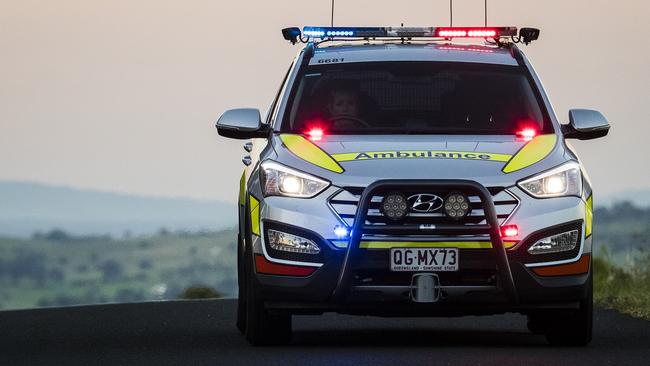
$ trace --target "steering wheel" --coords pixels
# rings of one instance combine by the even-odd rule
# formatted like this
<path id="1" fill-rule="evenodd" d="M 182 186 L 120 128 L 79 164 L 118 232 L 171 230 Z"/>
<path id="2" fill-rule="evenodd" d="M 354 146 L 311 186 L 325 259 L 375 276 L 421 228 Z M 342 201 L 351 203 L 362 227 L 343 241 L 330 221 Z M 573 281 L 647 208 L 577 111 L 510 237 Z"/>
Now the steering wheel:
<path id="1" fill-rule="evenodd" d="M 330 122 L 345 121 L 350 121 L 354 123 L 358 124 L 364 127 L 370 128 L 371 126 L 366 121 L 359 118 L 353 116 L 341 115 L 339 116 L 334 116 L 330 118 L 329 119 Z"/>

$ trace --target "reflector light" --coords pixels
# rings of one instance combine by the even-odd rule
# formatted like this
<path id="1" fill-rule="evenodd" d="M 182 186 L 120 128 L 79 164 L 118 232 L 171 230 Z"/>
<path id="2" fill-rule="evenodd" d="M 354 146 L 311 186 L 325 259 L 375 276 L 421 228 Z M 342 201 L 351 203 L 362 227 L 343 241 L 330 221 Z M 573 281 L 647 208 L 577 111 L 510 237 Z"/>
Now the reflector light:
<path id="1" fill-rule="evenodd" d="M 324 135 L 324 132 L 322 128 L 311 128 L 307 133 L 309 140 L 314 141 L 321 141 Z"/>
<path id="2" fill-rule="evenodd" d="M 277 275 L 294 276 L 308 276 L 315 272 L 316 268 L 312 267 L 292 265 L 281 264 L 275 263 L 269 261 L 261 255 L 257 254 L 255 256 L 255 265 L 257 273 Z"/>
<path id="3" fill-rule="evenodd" d="M 506 225 L 501 227 L 501 235 L 503 238 L 516 237 L 518 234 L 518 229 L 517 225 Z"/>
<path id="4" fill-rule="evenodd" d="M 524 128 L 516 132 L 517 137 L 522 139 L 525 141 L 529 141 L 533 139 L 537 134 L 537 130 L 533 128 L 527 127 L 529 128 Z"/>

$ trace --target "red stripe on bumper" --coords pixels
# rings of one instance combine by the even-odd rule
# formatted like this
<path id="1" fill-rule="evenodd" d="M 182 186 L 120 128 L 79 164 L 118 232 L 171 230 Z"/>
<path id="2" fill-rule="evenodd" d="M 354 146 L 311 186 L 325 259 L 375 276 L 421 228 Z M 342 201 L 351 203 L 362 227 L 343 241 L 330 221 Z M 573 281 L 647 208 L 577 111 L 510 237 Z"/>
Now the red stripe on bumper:
<path id="1" fill-rule="evenodd" d="M 270 262 L 262 255 L 256 255 L 255 260 L 256 272 L 263 274 L 281 275 L 292 276 L 308 276 L 312 274 L 318 268 L 312 267 L 280 264 L 276 263 Z"/>
<path id="2" fill-rule="evenodd" d="M 534 273 L 541 276 L 557 276 L 574 275 L 587 273 L 589 271 L 590 261 L 590 254 L 585 254 L 577 261 L 572 263 L 559 265 L 539 267 L 531 268 Z"/>

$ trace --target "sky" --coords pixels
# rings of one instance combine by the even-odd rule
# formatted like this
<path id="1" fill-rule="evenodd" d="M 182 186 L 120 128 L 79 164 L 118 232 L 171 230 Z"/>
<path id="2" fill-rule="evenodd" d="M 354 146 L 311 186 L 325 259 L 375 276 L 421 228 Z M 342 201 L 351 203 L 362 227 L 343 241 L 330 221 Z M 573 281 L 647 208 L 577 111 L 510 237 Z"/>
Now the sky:
<path id="1" fill-rule="evenodd" d="M 329 24 L 330 0 L 307 1 L 109 0 L 0 0 L 0 180 L 18 180 L 139 194 L 235 201 L 244 152 L 241 141 L 219 138 L 213 124 L 224 110 L 237 107 L 255 107 L 265 111 L 298 48 L 281 39 L 281 27 Z M 489 0 L 489 24 L 541 27 L 540 39 L 524 49 L 541 78 L 559 119 L 567 123 L 569 108 L 590 108 L 602 111 L 612 125 L 608 138 L 590 141 L 572 141 L 587 168 L 597 193 L 605 195 L 632 188 L 650 188 L 649 158 L 650 152 L 650 48 L 646 46 L 650 1 L 540 1 Z M 368 26 L 383 25 L 432 26 L 449 24 L 449 1 L 337 0 L 334 24 Z M 483 25 L 483 0 L 456 0 L 454 4 L 454 25 Z"/>

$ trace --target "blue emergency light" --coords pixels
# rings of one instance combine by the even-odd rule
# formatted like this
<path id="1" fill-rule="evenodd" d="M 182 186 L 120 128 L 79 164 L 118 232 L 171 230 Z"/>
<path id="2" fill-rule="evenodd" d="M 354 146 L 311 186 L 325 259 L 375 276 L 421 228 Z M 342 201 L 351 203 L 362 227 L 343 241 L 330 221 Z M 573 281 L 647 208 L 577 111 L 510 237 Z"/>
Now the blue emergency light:
<path id="1" fill-rule="evenodd" d="M 318 27 L 308 26 L 303 28 L 303 35 L 309 38 L 343 38 L 347 37 L 360 38 L 383 37 L 386 36 L 386 32 L 385 28 L 379 27 Z"/>

